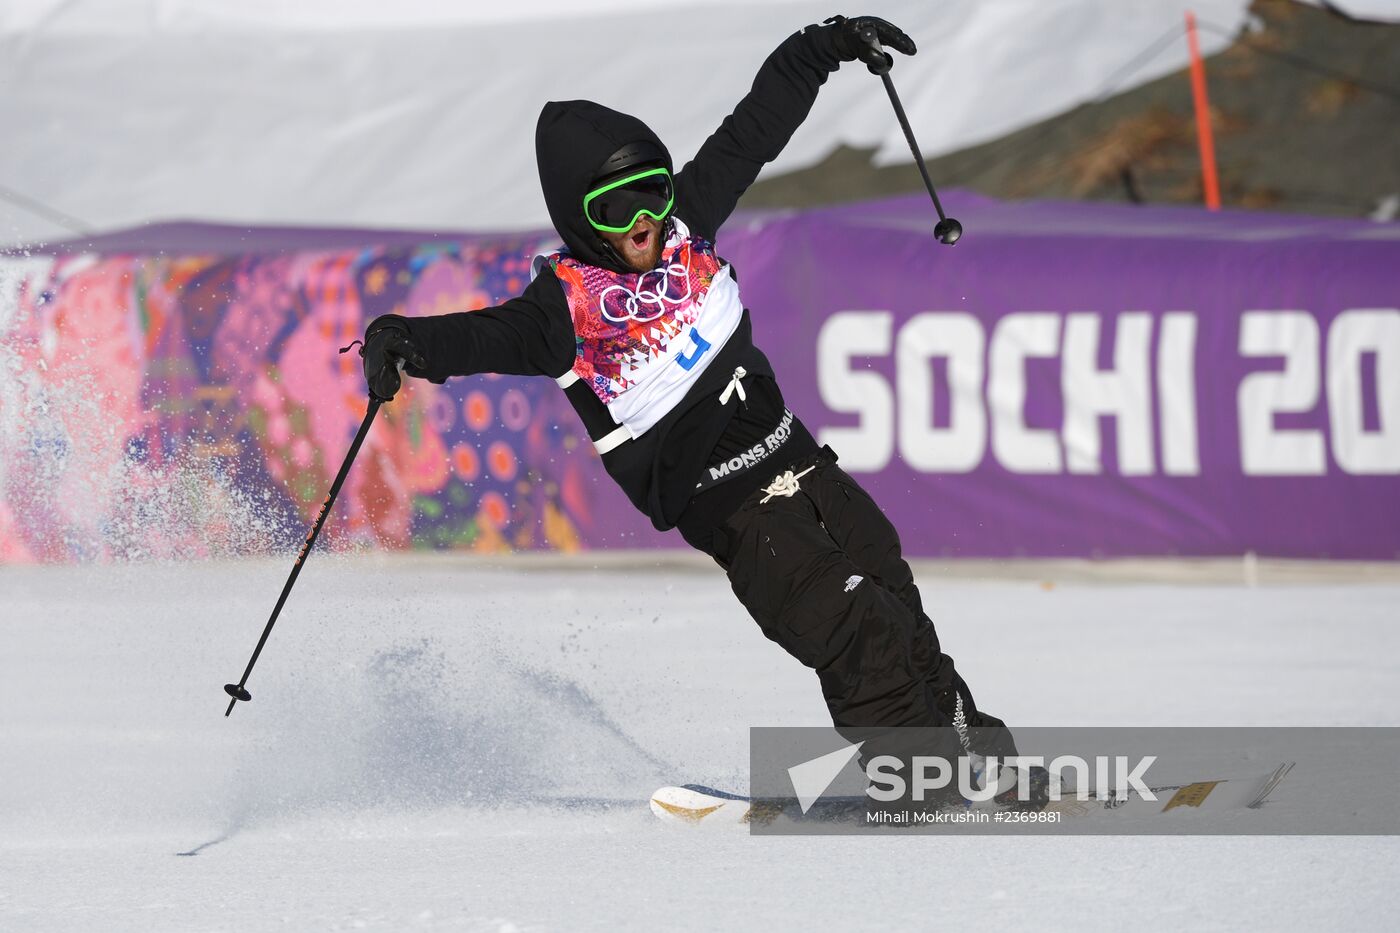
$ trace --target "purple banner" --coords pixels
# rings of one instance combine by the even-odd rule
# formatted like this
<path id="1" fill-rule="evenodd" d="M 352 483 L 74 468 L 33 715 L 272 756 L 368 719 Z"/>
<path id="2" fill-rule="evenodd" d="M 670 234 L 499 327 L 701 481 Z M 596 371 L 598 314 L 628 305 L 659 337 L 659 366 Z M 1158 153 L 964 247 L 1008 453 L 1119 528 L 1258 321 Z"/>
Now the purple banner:
<path id="1" fill-rule="evenodd" d="M 719 247 L 739 268 L 758 339 L 774 360 L 792 409 L 840 453 L 845 467 L 864 481 L 900 528 L 909 552 L 922 555 L 1047 557 L 1260 554 L 1295 557 L 1400 558 L 1400 226 L 1305 217 L 1057 203 L 1005 204 L 953 192 L 948 205 L 968 231 L 953 249 L 934 241 L 932 207 L 921 198 L 904 198 L 776 218 L 727 231 Z"/>
<path id="2" fill-rule="evenodd" d="M 731 220 L 717 245 L 737 269 L 758 340 L 777 368 L 789 405 L 870 489 L 900 529 L 911 556 L 1261 555 L 1393 559 L 1400 549 L 1400 227 L 1359 221 L 1080 204 L 1007 204 L 953 191 L 946 201 L 968 232 L 953 249 L 932 239 L 933 209 L 922 197 Z M 248 551 L 260 513 L 281 513 L 288 541 L 315 510 L 364 408 L 357 358 L 335 354 L 377 313 L 431 314 L 492 304 L 521 289 L 530 252 L 551 242 L 549 233 L 505 236 L 160 225 L 0 259 L 0 356 L 14 377 L 0 391 L 0 561 Z M 607 478 L 557 388 L 547 379 L 486 377 L 413 384 L 373 430 L 328 533 L 390 547 L 555 548 L 683 546 L 678 536 L 656 534 Z"/>

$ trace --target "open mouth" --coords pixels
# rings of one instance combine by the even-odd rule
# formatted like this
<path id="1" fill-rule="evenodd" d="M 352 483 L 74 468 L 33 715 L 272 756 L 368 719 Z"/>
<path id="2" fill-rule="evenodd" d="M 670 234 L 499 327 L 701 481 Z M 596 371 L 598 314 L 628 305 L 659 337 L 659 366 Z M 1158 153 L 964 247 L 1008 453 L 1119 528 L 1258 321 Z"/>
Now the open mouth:
<path id="1" fill-rule="evenodd" d="M 651 233 L 650 229 L 644 229 L 630 237 L 635 249 L 643 250 L 647 247 L 650 241 Z"/>

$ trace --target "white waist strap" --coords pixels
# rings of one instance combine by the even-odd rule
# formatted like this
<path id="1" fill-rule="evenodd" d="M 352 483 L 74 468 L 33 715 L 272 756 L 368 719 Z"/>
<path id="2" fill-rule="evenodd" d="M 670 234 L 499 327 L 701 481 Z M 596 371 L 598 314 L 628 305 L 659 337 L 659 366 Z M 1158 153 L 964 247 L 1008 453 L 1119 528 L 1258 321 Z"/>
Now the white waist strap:
<path id="1" fill-rule="evenodd" d="M 626 425 L 621 425 L 603 437 L 593 442 L 595 449 L 600 455 L 608 453 L 618 447 L 623 443 L 631 439 L 631 435 Z"/>

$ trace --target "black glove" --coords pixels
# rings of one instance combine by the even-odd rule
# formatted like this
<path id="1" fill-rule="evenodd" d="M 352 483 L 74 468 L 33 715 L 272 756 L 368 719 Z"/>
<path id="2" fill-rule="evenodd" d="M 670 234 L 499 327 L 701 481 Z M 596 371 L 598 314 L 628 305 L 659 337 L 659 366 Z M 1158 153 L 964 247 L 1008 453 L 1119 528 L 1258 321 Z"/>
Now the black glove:
<path id="1" fill-rule="evenodd" d="M 880 74 L 888 71 L 893 59 L 879 47 L 888 46 L 906 55 L 914 55 L 917 51 L 916 45 L 910 37 L 897 27 L 882 18 L 871 16 L 861 16 L 848 19 L 839 15 L 824 21 L 834 29 L 834 42 L 838 53 L 844 61 L 863 60 L 873 73 Z"/>
<path id="2" fill-rule="evenodd" d="M 366 330 L 364 342 L 359 351 L 363 359 L 363 367 L 370 394 L 376 399 L 386 402 L 391 401 L 401 386 L 400 365 L 411 375 L 420 375 L 426 366 L 426 359 L 421 349 L 412 336 L 405 319 L 396 315 L 384 315 L 371 322 Z"/>

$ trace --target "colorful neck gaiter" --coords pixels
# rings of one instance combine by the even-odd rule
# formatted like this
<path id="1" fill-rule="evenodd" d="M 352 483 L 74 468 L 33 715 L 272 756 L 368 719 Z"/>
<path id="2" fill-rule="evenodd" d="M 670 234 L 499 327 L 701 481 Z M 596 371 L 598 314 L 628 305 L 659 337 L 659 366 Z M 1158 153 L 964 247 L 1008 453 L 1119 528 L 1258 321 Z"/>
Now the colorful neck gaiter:
<path id="1" fill-rule="evenodd" d="M 563 289 L 571 313 L 576 341 L 576 355 L 572 370 L 609 408 L 618 424 L 626 424 L 636 437 L 658 420 L 680 397 L 736 327 L 743 310 L 729 268 L 716 255 L 712 243 L 690 233 L 678 219 L 670 220 L 670 232 L 657 267 L 645 273 L 620 273 L 580 262 L 563 251 L 547 258 Z"/>

